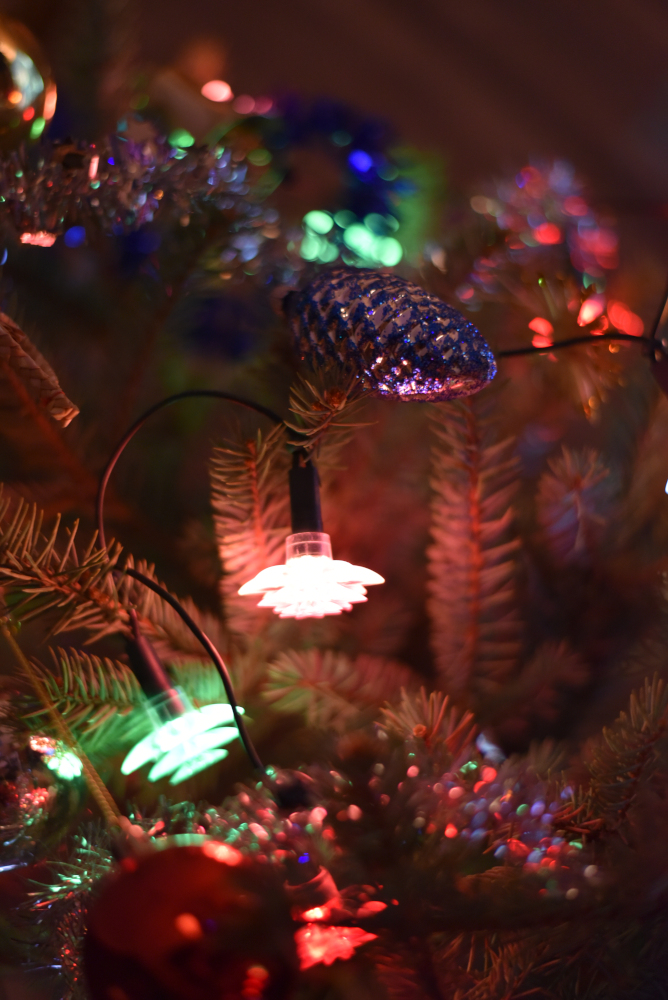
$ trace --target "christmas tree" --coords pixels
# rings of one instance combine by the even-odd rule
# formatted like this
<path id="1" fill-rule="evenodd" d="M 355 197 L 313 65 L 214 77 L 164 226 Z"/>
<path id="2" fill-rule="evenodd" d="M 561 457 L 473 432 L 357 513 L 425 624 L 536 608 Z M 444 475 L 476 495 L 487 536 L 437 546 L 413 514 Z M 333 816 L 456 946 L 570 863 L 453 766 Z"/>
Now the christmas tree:
<path id="1" fill-rule="evenodd" d="M 666 960 L 665 855 L 668 692 L 662 679 L 666 635 L 665 390 L 664 324 L 640 318 L 661 304 L 637 273 L 619 271 L 616 226 L 565 161 L 534 163 L 470 196 L 445 194 L 437 166 L 400 145 L 387 127 L 335 102 L 234 96 L 224 80 L 195 80 L 188 61 L 149 77 L 130 64 L 127 45 L 111 46 L 98 86 L 67 85 L 81 99 L 82 138 L 58 136 L 54 82 L 35 43 L 16 24 L 1 22 L 3 77 L 1 397 L 4 408 L 0 553 L 3 743 L 0 759 L 4 968 L 27 968 L 41 985 L 73 1000 L 374 997 L 404 1000 L 663 996 Z"/>

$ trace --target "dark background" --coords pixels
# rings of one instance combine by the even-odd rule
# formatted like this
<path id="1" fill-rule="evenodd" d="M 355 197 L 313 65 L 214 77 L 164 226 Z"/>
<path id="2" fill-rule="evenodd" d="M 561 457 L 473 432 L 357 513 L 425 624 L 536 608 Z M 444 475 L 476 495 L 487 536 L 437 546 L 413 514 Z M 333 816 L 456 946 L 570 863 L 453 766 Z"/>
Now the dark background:
<path id="1" fill-rule="evenodd" d="M 308 94 L 337 96 L 372 114 L 390 118 L 406 141 L 447 155 L 452 179 L 460 185 L 514 168 L 531 153 L 568 157 L 588 178 L 601 196 L 645 212 L 668 198 L 668 4 L 659 0 L 572 0 L 536 4 L 535 0 L 469 0 L 465 3 L 428 0 L 261 0 L 256 3 L 208 0 L 106 0 L 106 4 L 88 2 L 77 12 L 78 0 L 2 0 L 0 10 L 25 21 L 40 38 L 57 68 L 65 49 L 63 36 L 77 31 L 77 25 L 95 6 L 120 13 L 132 27 L 126 42 L 136 60 L 156 66 L 170 63 L 190 37 L 215 35 L 225 40 L 229 55 L 228 77 L 236 93 L 260 94 L 284 86 Z"/>

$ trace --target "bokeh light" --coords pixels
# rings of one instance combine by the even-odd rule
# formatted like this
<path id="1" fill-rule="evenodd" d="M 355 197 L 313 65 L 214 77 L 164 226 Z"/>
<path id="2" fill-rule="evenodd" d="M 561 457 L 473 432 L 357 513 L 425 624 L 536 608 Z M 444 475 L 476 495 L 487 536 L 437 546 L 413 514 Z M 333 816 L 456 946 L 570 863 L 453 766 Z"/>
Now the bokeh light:
<path id="1" fill-rule="evenodd" d="M 210 80 L 201 87 L 201 94 L 207 99 L 213 102 L 222 103 L 232 100 L 234 96 L 231 87 L 227 82 L 220 80 Z"/>

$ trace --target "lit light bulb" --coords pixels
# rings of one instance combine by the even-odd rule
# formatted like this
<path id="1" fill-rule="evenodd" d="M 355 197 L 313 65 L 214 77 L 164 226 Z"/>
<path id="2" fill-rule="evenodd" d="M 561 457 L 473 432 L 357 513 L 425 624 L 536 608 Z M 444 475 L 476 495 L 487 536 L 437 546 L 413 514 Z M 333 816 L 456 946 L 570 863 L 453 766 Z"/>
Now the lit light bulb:
<path id="1" fill-rule="evenodd" d="M 236 726 L 232 725 L 234 719 L 230 704 L 212 704 L 196 710 L 183 691 L 176 689 L 184 711 L 175 718 L 170 713 L 174 704 L 173 691 L 153 699 L 146 707 L 152 724 L 152 732 L 137 743 L 125 758 L 121 767 L 122 774 L 130 774 L 150 761 L 154 762 L 148 777 L 153 783 L 171 773 L 170 784 L 175 785 L 224 758 L 229 754 L 223 747 L 238 736 Z"/>
<path id="2" fill-rule="evenodd" d="M 578 326 L 585 326 L 591 323 L 601 315 L 605 308 L 605 298 L 601 295 L 593 295 L 582 303 L 577 319 Z"/>
<path id="3" fill-rule="evenodd" d="M 286 564 L 265 568 L 239 590 L 239 595 L 264 595 L 258 603 L 258 607 L 269 607 L 282 618 L 319 618 L 351 610 L 353 604 L 367 601 L 366 586 L 384 583 L 383 577 L 372 571 L 340 560 L 333 560 L 330 536 L 324 532 L 310 531 L 289 535 L 286 541 Z"/>
<path id="4" fill-rule="evenodd" d="M 45 231 L 38 231 L 36 232 L 25 232 L 21 234 L 20 239 L 21 243 L 35 246 L 46 247 L 50 247 L 56 242 L 56 235 Z"/>
<path id="5" fill-rule="evenodd" d="M 232 99 L 234 95 L 230 86 L 227 82 L 215 79 L 209 81 L 202 86 L 201 92 L 204 97 L 211 101 L 219 103 L 226 102 Z"/>
<path id="6" fill-rule="evenodd" d="M 32 750 L 42 755 L 44 765 L 64 780 L 70 780 L 81 775 L 84 766 L 77 754 L 67 748 L 64 743 L 45 736 L 31 736 L 28 744 Z"/>

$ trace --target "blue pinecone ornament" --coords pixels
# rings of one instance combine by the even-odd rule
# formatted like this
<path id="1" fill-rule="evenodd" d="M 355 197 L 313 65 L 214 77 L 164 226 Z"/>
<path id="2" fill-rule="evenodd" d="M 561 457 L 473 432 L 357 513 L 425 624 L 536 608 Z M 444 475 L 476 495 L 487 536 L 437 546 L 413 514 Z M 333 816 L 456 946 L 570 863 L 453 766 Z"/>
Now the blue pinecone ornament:
<path id="1" fill-rule="evenodd" d="M 470 395 L 482 389 L 496 375 L 496 363 L 492 352 L 477 328 L 458 311 L 416 285 L 390 273 L 342 267 L 322 272 L 303 290 L 288 297 L 286 309 L 300 352 L 315 363 L 333 359 L 349 370 L 355 371 L 368 387 L 387 395 L 407 400 L 437 401 Z"/>

